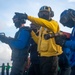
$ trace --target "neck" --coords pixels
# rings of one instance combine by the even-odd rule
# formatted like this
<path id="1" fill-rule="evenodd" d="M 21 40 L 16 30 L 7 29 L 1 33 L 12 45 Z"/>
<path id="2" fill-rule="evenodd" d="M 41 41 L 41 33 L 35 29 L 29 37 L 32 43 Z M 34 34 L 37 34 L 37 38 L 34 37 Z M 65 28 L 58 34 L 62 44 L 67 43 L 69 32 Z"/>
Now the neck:
<path id="1" fill-rule="evenodd" d="M 23 23 L 20 28 L 25 26 Z"/>

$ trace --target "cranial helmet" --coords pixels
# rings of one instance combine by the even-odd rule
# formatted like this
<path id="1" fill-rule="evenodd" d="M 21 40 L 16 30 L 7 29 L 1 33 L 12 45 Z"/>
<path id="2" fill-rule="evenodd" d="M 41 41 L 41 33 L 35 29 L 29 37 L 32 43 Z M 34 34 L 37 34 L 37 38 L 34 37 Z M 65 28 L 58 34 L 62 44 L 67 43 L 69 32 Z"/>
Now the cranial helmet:
<path id="1" fill-rule="evenodd" d="M 53 17 L 54 16 L 54 12 L 52 11 L 51 7 L 46 6 L 42 6 L 39 11 L 38 15 L 41 19 L 42 18 L 46 19 L 46 16 L 49 20 L 49 17 Z M 48 13 L 43 13 L 43 12 L 47 12 Z"/>
<path id="2" fill-rule="evenodd" d="M 21 13 L 15 13 L 14 17 L 13 18 L 13 23 L 14 23 L 16 28 L 18 28 L 23 24 L 27 22 L 25 21 L 24 18 L 23 19 Z"/>
<path id="3" fill-rule="evenodd" d="M 69 10 L 65 10 L 61 13 L 60 18 L 60 23 L 64 26 L 68 26 L 66 27 L 72 28 L 74 26 L 74 22 L 72 18 L 71 14 Z"/>

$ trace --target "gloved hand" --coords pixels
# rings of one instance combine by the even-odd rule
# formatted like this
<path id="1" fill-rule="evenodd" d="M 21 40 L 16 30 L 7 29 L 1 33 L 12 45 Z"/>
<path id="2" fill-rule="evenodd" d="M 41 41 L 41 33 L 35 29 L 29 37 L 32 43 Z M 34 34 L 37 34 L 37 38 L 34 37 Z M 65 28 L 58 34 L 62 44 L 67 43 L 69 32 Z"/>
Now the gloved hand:
<path id="1" fill-rule="evenodd" d="M 21 13 L 15 12 L 16 16 L 17 15 L 22 19 L 27 19 L 28 17 L 29 16 L 25 13 Z"/>
<path id="2" fill-rule="evenodd" d="M 66 41 L 66 36 L 64 35 L 57 35 L 59 36 L 55 36 L 55 40 L 56 44 L 61 45 L 59 46 L 64 46 L 64 45 Z"/>
<path id="3" fill-rule="evenodd" d="M 45 40 L 47 40 L 56 36 L 52 33 L 49 34 L 45 34 L 44 36 Z"/>
<path id="4" fill-rule="evenodd" d="M 51 37 L 50 36 L 49 34 L 45 34 L 44 36 L 45 40 L 47 40 Z"/>
<path id="5" fill-rule="evenodd" d="M 0 35 L 0 41 L 5 43 L 5 42 L 7 39 L 8 38 L 4 35 Z"/>
<path id="6" fill-rule="evenodd" d="M 9 38 L 4 35 L 0 35 L 0 41 L 4 43 L 9 44 L 11 40 L 12 42 L 13 39 L 9 37 Z"/>
<path id="7" fill-rule="evenodd" d="M 0 33 L 0 41 L 4 39 L 5 35 L 5 33 Z"/>

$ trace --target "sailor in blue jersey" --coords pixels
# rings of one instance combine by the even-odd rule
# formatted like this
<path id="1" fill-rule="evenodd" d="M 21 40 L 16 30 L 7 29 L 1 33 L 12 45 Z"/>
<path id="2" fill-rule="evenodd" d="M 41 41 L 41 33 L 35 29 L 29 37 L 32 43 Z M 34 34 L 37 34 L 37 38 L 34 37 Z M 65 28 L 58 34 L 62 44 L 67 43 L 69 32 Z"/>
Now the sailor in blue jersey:
<path id="1" fill-rule="evenodd" d="M 69 75 L 75 75 L 75 10 L 71 9 L 67 9 L 69 10 L 64 10 L 61 14 L 60 19 L 60 23 L 62 23 L 64 27 L 65 26 L 66 26 L 70 28 L 74 28 L 72 30 L 71 36 L 70 34 L 70 39 L 69 40 L 65 40 L 67 39 L 63 36 L 57 36 L 56 39 L 56 43 L 64 48 L 64 53 L 66 49 L 67 53 L 69 54 L 67 55 L 69 59 L 69 61 L 71 68 L 71 74 Z"/>
<path id="2" fill-rule="evenodd" d="M 8 37 L 7 37 L 4 35 L 0 35 L 0 39 L 2 42 L 7 44 L 11 47 L 12 51 L 12 58 L 13 64 L 12 62 L 12 67 L 10 75 L 23 75 L 23 73 L 26 61 L 27 61 L 28 54 L 28 50 L 30 43 L 30 37 L 31 39 L 30 31 L 31 31 L 29 27 L 24 26 L 24 25 L 26 22 L 23 18 L 19 13 L 15 13 L 14 17 L 13 18 L 13 22 L 16 28 L 20 28 L 19 29 L 15 34 L 15 37 L 14 38 Z"/>

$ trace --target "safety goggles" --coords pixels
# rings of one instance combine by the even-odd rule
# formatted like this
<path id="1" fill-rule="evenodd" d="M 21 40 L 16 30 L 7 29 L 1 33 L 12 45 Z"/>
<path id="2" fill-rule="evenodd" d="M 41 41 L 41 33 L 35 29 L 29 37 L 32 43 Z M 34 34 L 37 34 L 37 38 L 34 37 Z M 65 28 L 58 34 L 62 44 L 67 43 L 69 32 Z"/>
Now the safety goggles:
<path id="1" fill-rule="evenodd" d="M 48 15 L 49 15 L 49 12 L 47 11 L 42 11 L 40 12 L 43 16 L 43 14 Z"/>

